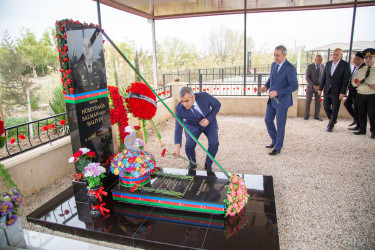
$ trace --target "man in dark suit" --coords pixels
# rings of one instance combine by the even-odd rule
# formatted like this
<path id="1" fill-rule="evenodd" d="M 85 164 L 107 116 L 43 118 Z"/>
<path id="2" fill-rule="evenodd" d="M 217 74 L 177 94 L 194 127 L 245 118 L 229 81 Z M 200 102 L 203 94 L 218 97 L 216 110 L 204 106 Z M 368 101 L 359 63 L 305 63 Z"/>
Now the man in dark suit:
<path id="1" fill-rule="evenodd" d="M 324 66 L 322 65 L 322 61 L 323 59 L 321 55 L 316 55 L 315 58 L 314 63 L 308 65 L 306 71 L 306 80 L 308 84 L 307 83 L 306 94 L 306 111 L 304 119 L 307 120 L 309 119 L 310 107 L 313 95 L 314 95 L 315 99 L 315 108 L 314 119 L 316 119 L 320 121 L 322 121 L 323 120 L 319 117 L 321 105 L 320 99 L 320 95 L 318 93 L 320 83 L 324 70 Z"/>
<path id="2" fill-rule="evenodd" d="M 354 57 L 353 60 L 353 67 L 350 78 L 348 86 L 349 92 L 348 90 L 348 95 L 345 100 L 344 105 L 347 110 L 354 120 L 353 121 L 349 126 L 357 125 L 353 128 L 349 128 L 349 130 L 359 130 L 360 128 L 358 114 L 358 107 L 356 98 L 357 94 L 357 90 L 356 89 L 351 83 L 351 81 L 358 69 L 365 65 L 363 56 L 361 52 L 357 52 Z"/>
<path id="3" fill-rule="evenodd" d="M 82 48 L 84 56 L 78 63 L 73 73 L 74 81 L 79 90 L 79 93 L 98 90 L 101 89 L 106 89 L 106 80 L 104 68 L 101 63 L 93 60 L 93 52 L 92 45 L 90 40 L 84 37 L 83 41 Z"/>
<path id="4" fill-rule="evenodd" d="M 324 98 L 323 105 L 329 121 L 327 128 L 327 132 L 333 132 L 334 124 L 336 123 L 341 101 L 344 97 L 346 92 L 350 76 L 350 67 L 348 62 L 341 60 L 342 54 L 342 50 L 338 48 L 333 51 L 332 58 L 334 60 L 327 62 L 325 69 L 319 89 L 319 95 L 324 88 Z"/>
<path id="5" fill-rule="evenodd" d="M 189 87 L 182 87 L 179 92 L 180 98 L 180 102 L 176 107 L 176 115 L 181 122 L 183 122 L 187 129 L 198 139 L 203 132 L 206 135 L 208 140 L 208 151 L 214 158 L 218 150 L 219 143 L 218 138 L 218 126 L 216 116 L 220 109 L 221 103 L 215 98 L 205 92 L 198 93 L 194 94 L 193 90 Z M 185 131 L 186 140 L 185 149 L 186 154 L 190 162 L 188 169 L 196 169 L 196 159 L 195 148 L 197 144 L 189 134 Z M 176 120 L 175 127 L 175 149 L 173 153 L 176 159 L 180 155 L 180 151 L 182 138 L 182 133 L 183 127 Z M 210 172 L 212 172 L 212 159 L 207 155 L 205 163 L 205 169 Z"/>
<path id="6" fill-rule="evenodd" d="M 271 66 L 270 76 L 265 85 L 261 89 L 262 94 L 268 90 L 269 90 L 269 97 L 267 105 L 265 120 L 268 132 L 272 140 L 271 144 L 265 147 L 268 148 L 275 148 L 268 154 L 272 155 L 276 155 L 280 153 L 283 145 L 288 108 L 293 105 L 292 97 L 292 93 L 298 89 L 298 85 L 296 69 L 292 64 L 288 62 L 286 58 L 287 52 L 286 48 L 283 46 L 277 46 L 274 51 L 274 59 L 275 61 Z M 274 120 L 276 116 L 277 130 L 276 129 Z"/>

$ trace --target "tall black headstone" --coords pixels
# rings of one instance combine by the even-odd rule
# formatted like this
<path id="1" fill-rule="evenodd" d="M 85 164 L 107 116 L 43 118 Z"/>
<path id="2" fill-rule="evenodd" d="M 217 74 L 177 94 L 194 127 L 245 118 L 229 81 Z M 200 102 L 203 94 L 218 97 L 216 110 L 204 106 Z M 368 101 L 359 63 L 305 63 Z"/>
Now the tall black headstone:
<path id="1" fill-rule="evenodd" d="M 85 147 L 96 153 L 97 157 L 95 161 L 105 163 L 113 153 L 113 147 L 107 85 L 102 34 L 97 27 L 67 20 L 61 25 L 57 27 L 57 32 L 60 36 L 59 43 L 64 40 L 66 48 L 60 52 L 60 64 L 68 63 L 69 75 L 65 69 L 62 73 L 63 75 L 63 82 L 66 86 L 66 80 L 64 81 L 64 77 L 69 80 L 68 90 L 65 96 L 73 153 L 81 148 Z M 68 57 L 63 61 L 62 57 Z M 62 39 L 61 34 L 64 34 Z"/>

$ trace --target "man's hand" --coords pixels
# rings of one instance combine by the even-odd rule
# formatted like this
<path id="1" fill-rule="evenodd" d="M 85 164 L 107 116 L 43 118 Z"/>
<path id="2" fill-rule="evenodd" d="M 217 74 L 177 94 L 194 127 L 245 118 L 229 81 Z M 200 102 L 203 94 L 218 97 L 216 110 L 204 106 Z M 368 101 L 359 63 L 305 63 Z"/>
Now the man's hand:
<path id="1" fill-rule="evenodd" d="M 319 90 L 319 86 L 314 85 L 313 87 L 315 91 L 318 91 Z"/>
<path id="2" fill-rule="evenodd" d="M 204 118 L 199 122 L 199 124 L 200 126 L 205 127 L 209 125 L 209 123 L 208 119 Z"/>
<path id="3" fill-rule="evenodd" d="M 268 90 L 266 86 L 264 86 L 260 88 L 261 93 L 264 93 Z"/>
<path id="4" fill-rule="evenodd" d="M 339 99 L 340 100 L 342 100 L 345 96 L 345 94 L 340 94 Z"/>
<path id="5" fill-rule="evenodd" d="M 269 94 L 270 98 L 276 97 L 278 95 L 276 90 L 274 91 L 270 91 Z"/>
<path id="6" fill-rule="evenodd" d="M 375 84 L 369 86 L 370 88 L 375 90 Z"/>
<path id="7" fill-rule="evenodd" d="M 177 144 L 176 143 L 175 148 L 173 152 L 173 154 L 174 158 L 178 158 L 180 156 L 180 152 L 181 144 Z"/>
<path id="8" fill-rule="evenodd" d="M 318 94 L 321 96 L 322 91 L 318 91 Z"/>

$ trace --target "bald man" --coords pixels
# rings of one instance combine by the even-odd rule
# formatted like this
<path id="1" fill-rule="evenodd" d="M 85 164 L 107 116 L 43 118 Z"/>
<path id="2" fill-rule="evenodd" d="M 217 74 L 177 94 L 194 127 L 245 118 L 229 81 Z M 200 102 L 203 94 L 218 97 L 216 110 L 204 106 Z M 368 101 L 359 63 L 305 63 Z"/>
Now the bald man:
<path id="1" fill-rule="evenodd" d="M 338 48 L 333 51 L 332 60 L 327 63 L 322 78 L 319 88 L 319 96 L 324 88 L 324 97 L 323 106 L 329 120 L 327 128 L 327 132 L 332 132 L 335 124 L 337 123 L 337 118 L 340 106 L 341 101 L 344 97 L 347 89 L 347 84 L 350 78 L 350 67 L 349 63 L 341 59 L 343 54 L 341 49 Z"/>

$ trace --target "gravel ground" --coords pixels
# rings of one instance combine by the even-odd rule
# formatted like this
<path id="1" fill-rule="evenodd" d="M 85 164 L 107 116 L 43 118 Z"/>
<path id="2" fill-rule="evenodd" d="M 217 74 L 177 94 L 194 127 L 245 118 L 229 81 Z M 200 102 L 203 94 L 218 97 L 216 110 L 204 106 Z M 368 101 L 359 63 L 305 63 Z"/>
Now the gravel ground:
<path id="1" fill-rule="evenodd" d="M 339 119 L 332 133 L 326 133 L 327 119 L 322 122 L 315 120 L 306 121 L 301 118 L 291 118 L 287 120 L 286 133 L 284 144 L 281 154 L 276 156 L 269 156 L 265 147 L 270 141 L 264 122 L 264 117 L 234 116 L 218 116 L 220 145 L 216 160 L 229 172 L 273 176 L 277 213 L 280 245 L 280 249 L 375 249 L 375 141 L 368 136 L 357 136 L 347 129 L 351 120 Z M 124 250 L 124 246 L 77 237 L 54 231 L 26 222 L 25 216 L 66 188 L 71 184 L 71 173 L 58 182 L 45 188 L 37 193 L 26 198 L 27 204 L 23 210 L 22 222 L 25 229 L 33 230 L 98 244 Z M 160 154 L 162 149 L 154 133 L 150 135 L 149 151 L 155 155 L 158 161 L 158 166 L 165 167 L 186 168 L 187 163 L 180 159 L 176 160 L 169 156 L 161 158 Z M 171 152 L 174 147 L 173 141 L 174 121 L 171 119 L 158 126 L 168 151 Z M 198 163 L 203 165 L 205 155 L 203 149 L 197 148 L 197 155 Z M 207 141 L 204 135 L 199 139 L 206 148 Z M 218 171 L 217 167 L 213 168 Z"/>

